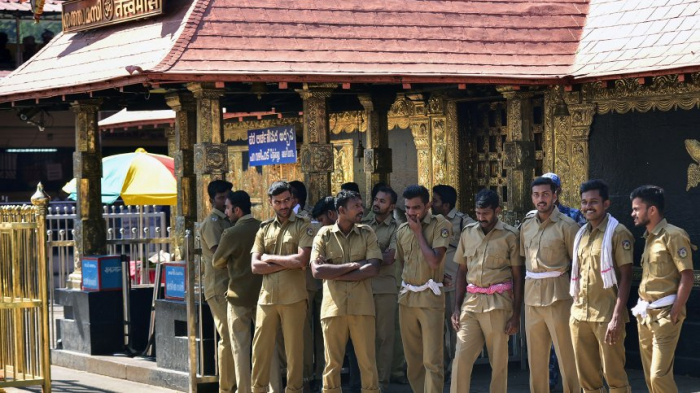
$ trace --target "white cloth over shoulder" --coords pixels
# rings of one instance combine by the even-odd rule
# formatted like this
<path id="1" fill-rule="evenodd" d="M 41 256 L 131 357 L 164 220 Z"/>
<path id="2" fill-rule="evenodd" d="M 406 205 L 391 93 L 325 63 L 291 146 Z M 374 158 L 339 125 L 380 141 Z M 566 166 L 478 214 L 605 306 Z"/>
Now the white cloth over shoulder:
<path id="1" fill-rule="evenodd" d="M 618 221 L 608 213 L 608 220 L 605 231 L 602 245 L 600 267 L 604 288 L 610 288 L 614 285 L 617 285 L 617 278 L 613 267 L 612 246 L 612 240 L 614 231 L 618 224 Z M 570 282 L 570 295 L 575 298 L 579 291 L 579 279 L 580 277 L 578 255 L 578 250 L 582 237 L 589 225 L 585 225 L 577 232 L 574 243 L 573 252 L 572 272 Z"/>

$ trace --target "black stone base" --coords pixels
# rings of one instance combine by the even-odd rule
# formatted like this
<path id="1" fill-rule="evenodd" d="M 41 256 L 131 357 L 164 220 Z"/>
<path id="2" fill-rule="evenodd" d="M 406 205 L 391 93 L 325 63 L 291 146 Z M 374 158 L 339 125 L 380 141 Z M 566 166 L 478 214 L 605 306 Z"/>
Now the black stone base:
<path id="1" fill-rule="evenodd" d="M 156 304 L 156 358 L 158 367 L 180 371 L 188 372 L 189 368 L 187 320 L 186 304 L 182 301 L 158 300 Z M 204 352 L 203 375 L 215 375 L 215 360 L 214 323 L 208 306 L 205 302 L 202 312 L 203 326 L 202 324 Z"/>
<path id="2" fill-rule="evenodd" d="M 55 290 L 56 302 L 64 307 L 64 318 L 56 321 L 56 330 L 60 348 L 66 350 L 93 355 L 105 355 L 125 351 L 124 341 L 122 291 L 92 292 L 63 289 Z M 148 332 L 150 304 L 152 296 L 152 289 L 145 288 L 131 289 L 131 305 L 132 335 L 130 343 L 133 349 L 142 352 L 146 345 Z"/>

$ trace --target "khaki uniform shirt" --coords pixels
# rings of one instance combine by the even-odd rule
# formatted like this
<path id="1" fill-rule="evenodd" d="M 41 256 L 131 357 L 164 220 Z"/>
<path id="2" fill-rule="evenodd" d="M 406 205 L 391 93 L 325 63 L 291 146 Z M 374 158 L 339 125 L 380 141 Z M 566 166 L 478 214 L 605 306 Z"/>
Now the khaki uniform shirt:
<path id="1" fill-rule="evenodd" d="M 326 226 L 321 229 L 314 239 L 314 244 L 310 260 L 315 260 L 320 256 L 326 258 L 328 264 L 343 264 L 374 259 L 382 260 L 382 256 L 375 233 L 368 225 L 356 224 L 346 237 L 337 225 Z M 323 297 L 320 318 L 325 318 L 349 315 L 362 315 L 375 316 L 371 279 L 358 281 L 323 280 Z"/>
<path id="2" fill-rule="evenodd" d="M 215 269 L 212 264 L 213 253 L 210 248 L 218 246 L 222 235 L 225 229 L 229 228 L 231 224 L 224 213 L 214 208 L 213 208 L 210 214 L 202 223 L 200 227 L 200 233 L 202 253 L 202 262 L 204 266 L 204 281 L 205 301 L 217 295 L 225 295 L 227 291 L 229 278 L 227 271 Z"/>
<path id="3" fill-rule="evenodd" d="M 399 225 L 392 215 L 382 222 L 378 222 L 375 215 L 373 213 L 368 221 L 362 221 L 373 229 L 377 237 L 380 250 L 384 252 L 388 249 L 396 250 L 396 232 Z M 374 294 L 398 294 L 396 283 L 396 268 L 395 264 L 382 266 L 381 267 L 378 275 L 372 279 L 372 289 Z"/>
<path id="4" fill-rule="evenodd" d="M 541 223 L 537 215 L 524 221 L 521 228 L 520 245 L 521 256 L 525 256 L 525 265 L 527 271 L 538 273 L 556 271 L 564 273 L 569 272 L 573 255 L 573 243 L 579 227 L 575 221 L 555 208 L 549 218 Z M 557 301 L 571 299 L 569 293 L 570 279 L 568 274 L 564 274 L 558 278 L 535 279 L 526 279 L 524 295 L 525 304 L 531 306 L 548 306 Z"/>
<path id="5" fill-rule="evenodd" d="M 651 233 L 647 232 L 644 235 L 646 241 L 642 261 L 643 274 L 639 290 L 639 297 L 646 301 L 652 302 L 678 292 L 681 277 L 680 272 L 689 269 L 693 269 L 691 243 L 688 235 L 685 230 L 667 223 L 665 218 L 655 226 Z"/>
<path id="6" fill-rule="evenodd" d="M 298 217 L 292 212 L 288 221 L 284 224 L 280 223 L 277 217 L 263 222 L 258 231 L 251 253 L 255 253 L 284 256 L 297 254 L 299 248 L 312 247 L 314 229 L 310 225 L 309 220 Z M 277 304 L 282 305 L 296 303 L 307 299 L 308 295 L 306 290 L 305 271 L 301 269 L 287 269 L 264 275 L 258 303 L 265 305 Z"/>
<path id="7" fill-rule="evenodd" d="M 322 289 L 322 280 L 314 278 L 311 269 L 307 267 L 306 272 L 306 287 L 307 291 L 317 291 Z M 320 223 L 312 220 L 310 225 L 313 229 L 315 236 L 322 227 Z"/>
<path id="8" fill-rule="evenodd" d="M 217 249 L 213 257 L 213 266 L 218 269 L 228 268 L 229 283 L 226 297 L 231 304 L 239 306 L 254 307 L 257 303 L 263 276 L 251 273 L 251 255 L 250 250 L 254 243 L 256 234 L 261 222 L 249 214 L 242 217 L 231 227 L 224 231 Z"/>
<path id="9" fill-rule="evenodd" d="M 579 291 L 571 310 L 571 316 L 579 321 L 598 322 L 609 322 L 612 317 L 617 299 L 618 289 L 616 285 L 610 288 L 604 288 L 600 264 L 604 236 L 609 219 L 607 217 L 597 227 L 593 228 L 590 223 L 586 223 L 586 229 L 580 241 L 578 249 L 579 271 Z M 618 224 L 614 231 L 612 239 L 612 248 L 613 266 L 617 272 L 618 283 L 620 278 L 618 268 L 633 263 L 633 249 L 634 239 L 630 231 L 623 224 Z M 625 311 L 622 316 L 623 322 L 629 322 L 629 314 Z"/>
<path id="10" fill-rule="evenodd" d="M 402 280 L 408 284 L 420 286 L 425 284 L 431 279 L 437 283 L 442 283 L 444 276 L 444 258 L 438 268 L 433 270 L 425 259 L 423 255 L 417 239 L 407 223 L 403 223 L 397 231 L 396 262 L 403 263 Z M 442 247 L 447 248 L 450 243 L 452 224 L 441 215 L 433 216 L 429 211 L 422 221 L 422 232 L 429 246 L 434 249 Z M 430 289 L 420 292 L 414 292 L 408 291 L 399 295 L 399 304 L 411 307 L 434 308 L 445 309 L 444 291 L 437 297 Z"/>
<path id="11" fill-rule="evenodd" d="M 462 233 L 455 255 L 455 263 L 467 266 L 467 284 L 472 284 L 479 287 L 487 288 L 491 285 L 513 281 L 511 266 L 522 266 L 523 262 L 519 249 L 519 233 L 517 229 L 504 223 L 499 220 L 493 229 L 485 235 L 479 224 L 475 222 L 467 226 Z M 462 307 L 465 311 L 476 312 L 486 312 L 499 309 L 512 310 L 512 291 L 489 295 L 466 293 Z"/>
<path id="12" fill-rule="evenodd" d="M 458 264 L 455 258 L 455 253 L 459 244 L 461 235 L 466 226 L 475 222 L 473 219 L 466 214 L 458 211 L 454 207 L 448 214 L 446 218 L 452 223 L 452 235 L 451 240 L 446 252 L 445 261 L 445 274 L 449 274 L 452 278 L 452 286 L 444 289 L 447 292 L 453 292 L 456 284 L 456 277 L 458 269 Z"/>

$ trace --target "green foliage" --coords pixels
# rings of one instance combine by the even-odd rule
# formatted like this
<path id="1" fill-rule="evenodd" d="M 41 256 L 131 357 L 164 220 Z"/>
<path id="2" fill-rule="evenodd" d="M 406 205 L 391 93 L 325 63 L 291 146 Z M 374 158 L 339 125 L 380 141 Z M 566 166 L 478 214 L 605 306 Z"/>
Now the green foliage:
<path id="1" fill-rule="evenodd" d="M 38 44 L 41 44 L 41 35 L 44 30 L 49 30 L 56 34 L 60 32 L 62 28 L 60 20 L 42 20 L 37 25 L 32 19 L 25 19 L 20 21 L 20 43 L 25 36 L 33 36 Z M 0 21 L 0 31 L 5 32 L 7 35 L 10 43 L 16 43 L 16 24 L 14 20 L 9 20 L 5 19 Z"/>

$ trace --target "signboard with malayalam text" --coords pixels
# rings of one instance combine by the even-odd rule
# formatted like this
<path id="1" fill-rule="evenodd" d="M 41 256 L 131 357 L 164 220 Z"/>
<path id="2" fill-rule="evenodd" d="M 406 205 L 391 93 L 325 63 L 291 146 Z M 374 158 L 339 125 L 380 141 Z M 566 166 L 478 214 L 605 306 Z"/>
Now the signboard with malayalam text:
<path id="1" fill-rule="evenodd" d="M 285 126 L 253 130 L 248 130 L 249 166 L 257 166 L 297 163 L 296 132 L 294 125 L 289 126 Z"/>
<path id="2" fill-rule="evenodd" d="M 62 8 L 62 24 L 64 32 L 74 32 L 88 30 L 103 26 L 121 23 L 152 16 L 163 14 L 163 0 L 71 0 L 63 3 Z"/>

